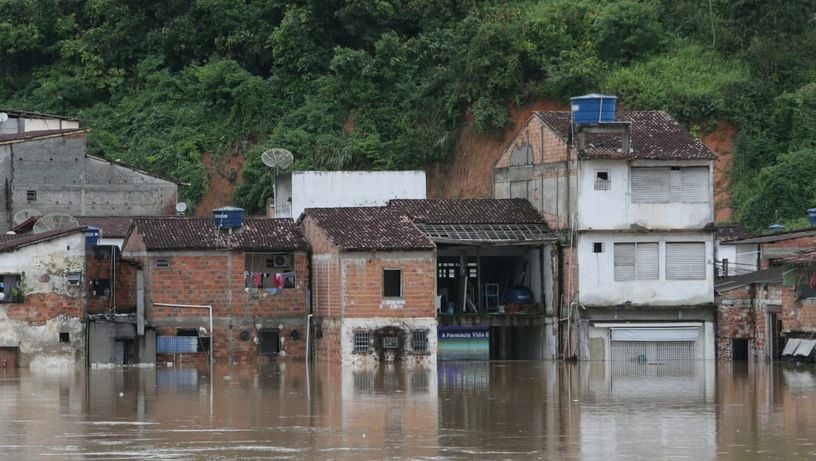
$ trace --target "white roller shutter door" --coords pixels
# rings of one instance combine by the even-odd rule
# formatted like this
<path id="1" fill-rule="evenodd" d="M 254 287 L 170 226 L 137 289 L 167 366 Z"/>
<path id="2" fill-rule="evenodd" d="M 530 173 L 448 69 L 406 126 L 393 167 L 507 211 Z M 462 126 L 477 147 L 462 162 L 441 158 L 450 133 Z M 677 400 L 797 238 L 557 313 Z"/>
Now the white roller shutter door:
<path id="1" fill-rule="evenodd" d="M 670 168 L 653 168 L 637 167 L 631 169 L 631 191 L 633 203 L 666 203 L 670 201 L 671 196 L 669 180 Z"/>
<path id="2" fill-rule="evenodd" d="M 635 279 L 635 243 L 616 243 L 614 246 L 614 281 L 631 281 Z"/>
<path id="3" fill-rule="evenodd" d="M 636 243 L 636 280 L 655 280 L 659 279 L 659 268 L 658 243 Z"/>
<path id="4" fill-rule="evenodd" d="M 706 279 L 705 243 L 666 243 L 666 280 L 702 280 Z"/>

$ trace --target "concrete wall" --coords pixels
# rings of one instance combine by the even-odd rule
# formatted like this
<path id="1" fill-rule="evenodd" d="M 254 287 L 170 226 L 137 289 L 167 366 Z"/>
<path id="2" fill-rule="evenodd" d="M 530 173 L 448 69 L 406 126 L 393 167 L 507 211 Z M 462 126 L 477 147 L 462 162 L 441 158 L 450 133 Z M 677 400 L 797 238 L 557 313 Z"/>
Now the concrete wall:
<path id="1" fill-rule="evenodd" d="M 85 255 L 84 233 L 78 232 L 49 241 L 21 248 L 17 251 L 0 254 L 0 274 L 18 274 L 21 278 L 20 287 L 25 294 L 22 302 L 12 302 L 8 297 L 0 305 L 0 347 L 19 347 L 19 366 L 44 367 L 83 365 L 85 352 L 83 314 L 86 293 L 83 288 Z M 68 284 L 67 274 L 75 271 L 81 274 L 79 285 Z M 68 333 L 69 342 L 60 342 L 60 333 Z"/>
<path id="2" fill-rule="evenodd" d="M 107 365 L 124 365 L 119 362 L 114 345 L 117 340 L 129 340 L 134 342 L 135 350 L 134 364 L 151 364 L 156 362 L 156 335 L 154 330 L 148 328 L 142 337 L 137 337 L 135 324 L 129 323 L 122 323 L 104 320 L 95 320 L 88 323 L 89 359 L 90 366 Z"/>
<path id="3" fill-rule="evenodd" d="M 289 179 L 280 180 L 276 186 L 278 197 L 275 201 L 276 205 L 276 217 L 289 217 L 297 219 L 305 208 L 328 207 L 381 206 L 386 205 L 389 200 L 398 198 L 407 199 L 426 199 L 426 180 L 424 171 L 334 171 L 330 172 L 314 171 L 303 171 L 301 172 L 292 172 Z"/>
<path id="4" fill-rule="evenodd" d="M 392 327 L 399 329 L 403 336 L 402 353 L 400 363 L 407 365 L 435 365 L 437 356 L 437 322 L 434 317 L 420 318 L 409 318 L 399 317 L 391 318 L 380 317 L 376 318 L 347 318 L 343 319 L 339 338 L 341 362 L 355 364 L 372 364 L 380 362 L 380 357 L 376 352 L 360 354 L 353 351 L 355 331 L 366 330 L 372 332 L 381 328 Z M 411 351 L 410 338 L 410 330 L 427 330 L 428 346 L 428 353 L 415 354 Z"/>
<path id="5" fill-rule="evenodd" d="M 580 234 L 577 242 L 579 289 L 579 300 L 580 304 L 600 306 L 625 304 L 663 306 L 714 303 L 713 284 L 714 280 L 713 267 L 713 246 L 711 233 L 634 233 L 589 232 Z M 614 245 L 616 243 L 637 242 L 659 242 L 659 278 L 655 280 L 614 281 Z M 665 242 L 705 242 L 707 271 L 705 280 L 667 280 L 665 274 Z M 603 244 L 603 253 L 594 253 L 592 245 L 597 242 Z"/>
<path id="6" fill-rule="evenodd" d="M 11 211 L 2 208 L 0 212 L 0 232 L 10 228 L 14 213 L 27 208 L 33 208 L 43 214 L 60 213 L 72 215 L 108 216 L 159 215 L 173 214 L 177 196 L 177 184 L 116 164 L 85 156 L 85 133 L 72 133 L 58 137 L 36 139 L 0 147 L 0 176 L 0 182 L 8 178 L 11 194 Z M 0 190 L 0 203 L 9 203 L 4 190 Z M 29 191 L 36 192 L 36 199 L 30 200 Z"/>
<path id="7" fill-rule="evenodd" d="M 679 202 L 652 204 L 632 203 L 631 196 L 630 167 L 673 167 L 706 166 L 710 168 L 711 161 L 635 161 L 585 160 L 578 163 L 577 186 L 577 219 L 576 228 L 581 229 L 628 229 L 634 224 L 651 229 L 700 229 L 713 221 L 713 203 L 711 199 L 711 181 L 709 176 L 708 186 L 709 190 L 709 201 L 697 203 L 687 203 Z M 607 171 L 610 177 L 609 190 L 595 190 L 595 179 L 597 171 Z"/>

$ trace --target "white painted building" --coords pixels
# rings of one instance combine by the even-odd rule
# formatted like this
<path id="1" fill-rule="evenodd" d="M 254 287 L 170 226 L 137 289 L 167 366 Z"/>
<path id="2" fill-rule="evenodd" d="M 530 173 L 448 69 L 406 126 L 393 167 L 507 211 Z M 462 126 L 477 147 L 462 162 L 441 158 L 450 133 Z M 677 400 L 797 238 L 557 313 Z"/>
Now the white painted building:
<path id="1" fill-rule="evenodd" d="M 424 171 L 296 171 L 278 176 L 276 180 L 276 195 L 273 208 L 267 211 L 270 217 L 297 219 L 306 208 L 385 206 L 392 199 L 426 199 L 426 179 Z"/>
<path id="2" fill-rule="evenodd" d="M 714 248 L 713 227 L 714 215 L 712 177 L 714 154 L 663 111 L 620 112 L 614 122 L 575 126 L 570 112 L 544 112 L 534 114 L 496 164 L 494 175 L 495 196 L 526 197 L 540 210 L 550 225 L 561 232 L 564 247 L 561 314 L 562 354 L 590 360 L 619 359 L 649 363 L 678 358 L 714 359 Z"/>
<path id="3" fill-rule="evenodd" d="M 7 134 L 25 133 L 36 131 L 49 131 L 54 130 L 77 129 L 80 124 L 78 120 L 72 118 L 34 112 L 4 109 L 0 108 L 0 135 Z"/>

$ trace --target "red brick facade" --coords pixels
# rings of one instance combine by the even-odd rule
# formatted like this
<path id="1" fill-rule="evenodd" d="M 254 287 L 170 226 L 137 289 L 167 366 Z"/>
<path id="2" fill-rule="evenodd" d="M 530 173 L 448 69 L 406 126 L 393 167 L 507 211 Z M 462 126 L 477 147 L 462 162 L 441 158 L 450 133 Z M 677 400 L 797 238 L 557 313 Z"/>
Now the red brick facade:
<path id="1" fill-rule="evenodd" d="M 227 360 L 242 363 L 257 361 L 261 356 L 260 336 L 262 330 L 277 330 L 281 340 L 279 357 L 302 359 L 305 355 L 305 320 L 308 313 L 309 273 L 308 260 L 305 252 L 183 251 L 145 252 L 143 244 L 137 233 L 132 233 L 126 244 L 125 253 L 139 255 L 133 258 L 144 267 L 146 316 L 149 323 L 156 326 L 158 335 L 175 335 L 178 328 L 207 328 L 207 309 L 194 309 L 160 306 L 155 304 L 212 305 L 214 321 L 213 351 L 216 361 Z M 292 257 L 292 268 L 295 274 L 294 287 L 268 289 L 247 287 L 247 272 L 251 270 L 252 259 L 268 257 L 283 253 Z M 271 275 L 278 269 L 270 269 Z"/>
<path id="2" fill-rule="evenodd" d="M 98 246 L 88 250 L 86 256 L 86 268 L 85 281 L 87 289 L 86 296 L 88 300 L 88 314 L 101 314 L 115 307 L 115 313 L 134 313 L 136 309 L 136 289 L 135 284 L 137 267 L 131 263 L 121 260 L 121 253 L 116 246 Z M 94 294 L 94 282 L 100 280 L 109 280 L 107 295 L 99 294 L 99 290 Z M 113 265 L 113 280 L 111 280 L 112 270 Z"/>

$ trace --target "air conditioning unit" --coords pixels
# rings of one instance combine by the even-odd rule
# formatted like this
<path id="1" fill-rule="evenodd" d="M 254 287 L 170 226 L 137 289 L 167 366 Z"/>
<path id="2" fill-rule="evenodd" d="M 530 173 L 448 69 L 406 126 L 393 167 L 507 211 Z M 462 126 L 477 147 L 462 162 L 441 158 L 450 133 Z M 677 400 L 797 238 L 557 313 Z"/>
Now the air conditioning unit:
<path id="1" fill-rule="evenodd" d="M 292 263 L 291 255 L 283 254 L 278 255 L 274 255 L 272 258 L 272 267 L 278 268 L 285 267 L 291 267 Z"/>

